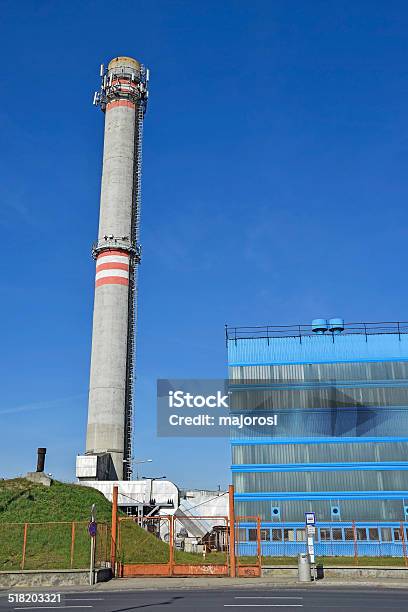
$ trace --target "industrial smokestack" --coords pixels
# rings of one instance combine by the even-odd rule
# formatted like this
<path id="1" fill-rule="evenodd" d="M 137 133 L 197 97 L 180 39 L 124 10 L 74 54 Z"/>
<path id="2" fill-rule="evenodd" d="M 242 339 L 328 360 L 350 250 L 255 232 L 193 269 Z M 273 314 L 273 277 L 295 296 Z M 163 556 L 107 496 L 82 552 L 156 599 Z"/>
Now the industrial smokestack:
<path id="1" fill-rule="evenodd" d="M 106 469 L 106 461 L 103 475 L 95 473 L 96 479 L 130 479 L 132 463 L 133 383 L 136 303 L 136 272 L 140 259 L 139 230 L 140 208 L 142 131 L 144 113 L 146 109 L 148 71 L 137 61 L 128 57 L 117 57 L 110 62 L 106 71 L 101 68 L 102 85 L 101 91 L 95 94 L 94 101 L 105 113 L 104 151 L 100 203 L 100 215 L 98 239 L 93 249 L 93 255 L 96 262 L 96 274 L 89 398 L 86 455 L 97 455 L 96 461 L 109 454 L 110 460 Z"/>
<path id="2" fill-rule="evenodd" d="M 39 472 L 44 472 L 45 464 L 45 458 L 47 449 L 45 448 L 38 448 L 37 451 L 37 467 L 36 471 Z"/>

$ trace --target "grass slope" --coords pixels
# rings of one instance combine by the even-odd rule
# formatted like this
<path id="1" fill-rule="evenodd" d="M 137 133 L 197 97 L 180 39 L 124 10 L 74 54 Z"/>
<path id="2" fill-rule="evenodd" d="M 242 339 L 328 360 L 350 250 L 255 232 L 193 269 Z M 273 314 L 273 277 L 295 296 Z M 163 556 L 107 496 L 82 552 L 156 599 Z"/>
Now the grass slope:
<path id="1" fill-rule="evenodd" d="M 86 487 L 54 481 L 51 487 L 35 484 L 23 478 L 17 479 L 0 481 L 0 523 L 14 522 L 83 521 L 89 521 L 92 504 L 96 504 L 97 516 L 98 521 L 111 521 L 111 503 L 97 490 Z"/>
<path id="2" fill-rule="evenodd" d="M 97 558 L 99 562 L 105 560 L 110 542 L 109 528 L 111 517 L 111 504 L 102 494 L 95 489 L 54 481 L 51 487 L 35 484 L 23 478 L 0 481 L 0 570 L 17 569 L 21 568 L 24 536 L 24 523 L 28 523 L 25 569 L 49 569 L 84 568 L 89 565 L 90 543 L 87 526 L 90 516 L 92 504 L 96 505 L 97 519 L 100 524 L 99 537 L 97 541 Z M 71 556 L 72 521 L 75 521 L 75 536 L 72 561 Z"/>
<path id="3" fill-rule="evenodd" d="M 96 489 L 54 481 L 51 487 L 35 484 L 25 479 L 0 480 L 0 570 L 17 569 L 21 568 L 24 533 L 24 523 L 30 523 L 27 534 L 25 569 L 48 569 L 85 568 L 89 565 L 90 541 L 87 529 L 92 504 L 96 505 L 98 527 L 97 550 L 97 560 L 101 562 L 109 559 L 110 540 L 111 503 Z M 139 563 L 164 563 L 169 561 L 169 546 L 131 521 L 126 520 L 121 523 L 121 545 L 118 557 L 124 562 Z M 203 563 L 202 555 L 175 550 L 175 558 L 177 563 Z M 206 563 L 225 563 L 225 554 L 214 553 L 206 556 Z M 75 521 L 75 542 L 71 565 L 72 522 Z M 54 524 L 59 521 L 65 522 L 60 524 Z"/>

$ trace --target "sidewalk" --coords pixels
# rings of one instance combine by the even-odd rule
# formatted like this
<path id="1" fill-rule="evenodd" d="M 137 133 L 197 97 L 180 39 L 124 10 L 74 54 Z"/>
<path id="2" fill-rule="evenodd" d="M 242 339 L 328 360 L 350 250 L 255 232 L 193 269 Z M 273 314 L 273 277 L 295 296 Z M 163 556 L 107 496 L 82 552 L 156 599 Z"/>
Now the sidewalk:
<path id="1" fill-rule="evenodd" d="M 100 582 L 93 586 L 85 585 L 63 585 L 54 584 L 46 587 L 38 585 L 11 587 L 0 587 L 0 592 L 6 592 L 12 589 L 20 591 L 45 591 L 54 591 L 63 593 L 76 592 L 152 591 L 205 590 L 270 590 L 277 589 L 281 590 L 306 589 L 362 589 L 362 590 L 379 588 L 400 589 L 408 589 L 408 578 L 360 577 L 345 577 L 328 576 L 314 582 L 303 583 L 297 581 L 297 577 L 288 577 L 270 574 L 259 578 L 236 578 L 207 576 L 199 577 L 149 577 L 113 579 L 106 582 Z"/>
<path id="2" fill-rule="evenodd" d="M 281 589 L 318 588 L 354 587 L 403 588 L 408 588 L 408 581 L 403 579 L 398 580 L 357 578 L 350 580 L 328 578 L 308 583 L 301 583 L 294 579 L 279 578 L 268 576 L 260 578 L 193 577 L 181 578 L 128 578 L 116 579 L 95 585 L 94 590 L 106 591 L 125 590 L 169 590 L 192 589 L 242 589 L 249 588 L 270 589 L 277 588 Z"/>

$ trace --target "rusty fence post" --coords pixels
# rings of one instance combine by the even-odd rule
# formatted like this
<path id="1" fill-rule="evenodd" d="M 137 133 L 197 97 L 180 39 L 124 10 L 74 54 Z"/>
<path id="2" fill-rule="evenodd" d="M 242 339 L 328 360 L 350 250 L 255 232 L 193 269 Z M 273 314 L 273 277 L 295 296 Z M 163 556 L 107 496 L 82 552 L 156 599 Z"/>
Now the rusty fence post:
<path id="1" fill-rule="evenodd" d="M 110 555 L 111 567 L 113 576 L 115 576 L 116 554 L 117 550 L 116 546 L 117 538 L 117 524 L 118 494 L 118 487 L 116 484 L 113 488 L 112 505 L 111 530 L 111 548 Z"/>
<path id="2" fill-rule="evenodd" d="M 28 523 L 25 523 L 24 526 L 23 540 L 22 559 L 21 566 L 21 570 L 24 570 L 26 555 L 27 534 L 28 528 Z"/>
<path id="3" fill-rule="evenodd" d="M 173 577 L 174 563 L 174 521 L 175 517 L 173 515 L 169 517 L 169 575 Z"/>
<path id="4" fill-rule="evenodd" d="M 73 520 L 71 527 L 71 541 L 70 560 L 70 565 L 71 569 L 73 568 L 74 554 L 75 541 L 76 529 L 75 523 Z"/>
<path id="5" fill-rule="evenodd" d="M 405 566 L 408 566 L 407 550 L 406 543 L 405 535 L 404 530 L 404 526 L 402 521 L 400 524 L 400 532 L 402 544 L 402 548 Z"/>
<path id="6" fill-rule="evenodd" d="M 352 524 L 353 533 L 354 551 L 354 561 L 357 566 L 358 564 L 358 549 L 357 534 L 355 522 L 353 519 Z"/>
<path id="7" fill-rule="evenodd" d="M 108 561 L 108 551 L 109 533 L 109 527 L 108 523 L 105 523 L 105 547 L 104 558 L 105 562 Z"/>
<path id="8" fill-rule="evenodd" d="M 230 570 L 230 577 L 236 577 L 236 568 L 235 545 L 235 524 L 234 501 L 234 486 L 229 484 L 229 536 Z"/>
<path id="9" fill-rule="evenodd" d="M 260 578 L 262 574 L 262 559 L 261 538 L 261 519 L 259 515 L 257 518 L 257 553 L 258 559 L 259 573 Z"/>

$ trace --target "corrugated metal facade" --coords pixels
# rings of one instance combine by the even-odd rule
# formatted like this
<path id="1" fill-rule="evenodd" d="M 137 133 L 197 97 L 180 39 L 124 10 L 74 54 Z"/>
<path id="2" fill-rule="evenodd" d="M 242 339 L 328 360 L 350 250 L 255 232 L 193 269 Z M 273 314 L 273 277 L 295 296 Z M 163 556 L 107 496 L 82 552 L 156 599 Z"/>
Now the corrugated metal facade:
<path id="1" fill-rule="evenodd" d="M 260 515 L 265 522 L 303 522 L 305 511 L 315 511 L 319 520 L 367 521 L 372 520 L 397 521 L 406 520 L 408 513 L 408 387 L 408 336 L 404 334 L 345 335 L 316 335 L 299 337 L 228 339 L 228 356 L 232 411 L 253 411 L 257 414 L 278 414 L 278 425 L 271 430 L 256 426 L 237 428 L 232 432 L 232 472 L 235 488 L 237 513 L 243 515 Z M 337 508 L 337 516 L 333 515 L 333 508 Z"/>
<path id="2" fill-rule="evenodd" d="M 315 335 L 300 337 L 268 338 L 250 338 L 235 340 L 231 339 L 228 343 L 229 359 L 230 366 L 255 365 L 277 365 L 344 362 L 379 361 L 408 361 L 408 334 L 373 334 L 366 336 L 362 334 L 340 334 L 335 336 L 328 335 Z"/>
<path id="3" fill-rule="evenodd" d="M 341 462 L 345 464 L 354 462 L 399 461 L 403 458 L 408 458 L 408 442 L 364 443 L 328 443 L 322 442 L 318 444 L 289 444 L 285 443 L 279 444 L 236 445 L 232 445 L 232 461 L 234 465 L 251 464 L 300 464 L 319 463 L 323 459 L 335 463 Z"/>

